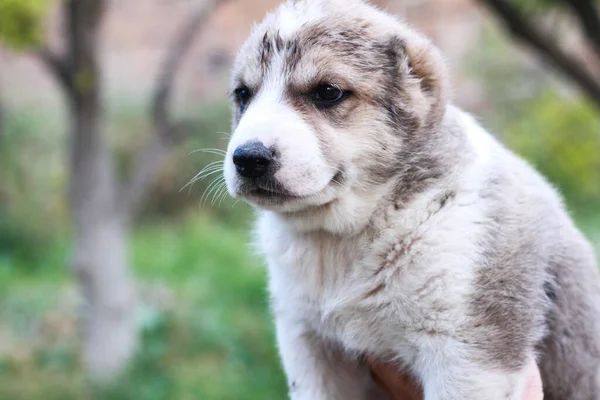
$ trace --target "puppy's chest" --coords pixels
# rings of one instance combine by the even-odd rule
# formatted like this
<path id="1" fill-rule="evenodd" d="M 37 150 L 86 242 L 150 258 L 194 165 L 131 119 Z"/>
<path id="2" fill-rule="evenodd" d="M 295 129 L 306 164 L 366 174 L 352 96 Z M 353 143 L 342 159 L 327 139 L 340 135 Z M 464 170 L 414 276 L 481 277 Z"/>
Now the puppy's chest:
<path id="1" fill-rule="evenodd" d="M 398 347 L 406 346 L 423 332 L 452 330 L 459 315 L 461 298 L 452 293 L 449 282 L 452 278 L 447 267 L 428 258 L 428 240 L 424 237 L 408 235 L 399 241 L 383 240 L 375 245 L 370 241 L 358 238 L 339 240 L 328 236 L 296 239 L 288 243 L 287 249 L 270 256 L 271 274 L 271 287 L 275 309 L 285 313 L 294 313 L 312 329 L 328 339 L 343 343 L 346 348 L 362 352 L 398 351 Z"/>
<path id="2" fill-rule="evenodd" d="M 288 242 L 285 250 L 269 255 L 271 282 L 271 288 L 275 297 L 286 303 L 294 303 L 305 311 L 308 317 L 312 314 L 319 319 L 330 310 L 337 309 L 337 304 L 343 295 L 351 292 L 356 281 L 353 275 L 364 263 L 365 257 L 365 252 L 369 250 L 365 244 L 355 240 L 339 241 L 324 236 L 315 238 L 297 238 Z"/>

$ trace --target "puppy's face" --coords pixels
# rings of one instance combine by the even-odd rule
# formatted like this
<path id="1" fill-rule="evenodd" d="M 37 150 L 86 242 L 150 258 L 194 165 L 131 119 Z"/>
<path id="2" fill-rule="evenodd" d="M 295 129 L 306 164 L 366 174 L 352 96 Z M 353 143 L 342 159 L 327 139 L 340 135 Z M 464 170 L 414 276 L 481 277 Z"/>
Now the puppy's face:
<path id="1" fill-rule="evenodd" d="M 321 0 L 288 2 L 256 28 L 239 53 L 234 69 L 230 91 L 234 106 L 233 132 L 225 160 L 225 177 L 230 195 L 241 197 L 257 207 L 283 213 L 289 213 L 327 207 L 352 193 L 368 191 L 406 170 L 406 161 L 398 158 L 410 151 L 411 143 L 423 142 L 426 133 L 440 121 L 443 108 L 442 81 L 443 67 L 436 52 L 426 40 L 389 16 L 359 1 Z"/>

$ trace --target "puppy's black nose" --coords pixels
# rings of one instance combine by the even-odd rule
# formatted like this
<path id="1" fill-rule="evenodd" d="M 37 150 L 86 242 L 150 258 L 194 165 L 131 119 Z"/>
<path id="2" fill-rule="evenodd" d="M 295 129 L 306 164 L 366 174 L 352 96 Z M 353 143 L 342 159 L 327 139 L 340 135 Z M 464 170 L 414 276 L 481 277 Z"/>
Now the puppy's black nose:
<path id="1" fill-rule="evenodd" d="M 273 159 L 273 153 L 260 142 L 250 142 L 237 147 L 233 154 L 233 161 L 236 167 L 237 172 L 242 176 L 252 178 L 259 177 L 266 174 Z"/>

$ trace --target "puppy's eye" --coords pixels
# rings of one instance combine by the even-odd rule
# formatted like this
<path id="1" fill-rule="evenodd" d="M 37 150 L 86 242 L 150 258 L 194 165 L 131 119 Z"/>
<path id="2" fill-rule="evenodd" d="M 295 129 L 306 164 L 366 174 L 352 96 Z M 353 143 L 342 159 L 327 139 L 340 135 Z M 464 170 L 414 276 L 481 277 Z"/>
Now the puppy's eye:
<path id="1" fill-rule="evenodd" d="M 342 101 L 346 96 L 348 92 L 345 91 L 335 86 L 328 84 L 320 84 L 315 90 L 313 96 L 313 100 L 316 105 L 327 108 L 335 105 Z"/>
<path id="2" fill-rule="evenodd" d="M 242 112 L 245 110 L 251 98 L 251 93 L 249 89 L 245 87 L 241 87 L 241 88 L 236 89 L 234 93 L 237 101 Z"/>

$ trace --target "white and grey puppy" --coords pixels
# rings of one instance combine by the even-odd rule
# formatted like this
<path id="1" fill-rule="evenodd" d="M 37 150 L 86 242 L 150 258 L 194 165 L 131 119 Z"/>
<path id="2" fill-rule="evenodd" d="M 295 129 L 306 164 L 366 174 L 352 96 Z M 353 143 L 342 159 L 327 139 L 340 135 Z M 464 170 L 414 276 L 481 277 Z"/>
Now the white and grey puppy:
<path id="1" fill-rule="evenodd" d="M 600 283 L 591 246 L 577 230 L 552 187 L 526 163 L 506 149 L 466 114 L 449 104 L 444 62 L 436 48 L 425 37 L 369 4 L 356 0 L 303 0 L 287 2 L 256 27 L 239 54 L 234 69 L 231 92 L 235 103 L 234 129 L 225 161 L 225 176 L 230 195 L 243 198 L 258 209 L 258 243 L 268 262 L 278 342 L 292 400 L 348 400 L 368 398 L 370 379 L 363 357 L 394 362 L 421 381 L 426 399 L 520 399 L 528 363 L 537 362 L 542 373 L 547 400 L 600 400 Z"/>

